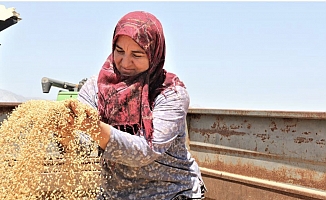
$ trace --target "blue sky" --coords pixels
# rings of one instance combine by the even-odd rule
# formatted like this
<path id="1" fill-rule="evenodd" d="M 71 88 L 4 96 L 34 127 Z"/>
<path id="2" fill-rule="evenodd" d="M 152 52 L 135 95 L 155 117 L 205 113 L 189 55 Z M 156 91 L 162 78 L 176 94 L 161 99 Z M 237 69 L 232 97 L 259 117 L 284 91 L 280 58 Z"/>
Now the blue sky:
<path id="1" fill-rule="evenodd" d="M 162 22 L 165 33 L 167 50 L 165 69 L 179 75 L 186 85 L 191 99 L 191 107 L 199 107 L 223 109 L 272 110 L 297 111 L 326 111 L 326 2 L 213 2 L 132 2 L 37 2 L 0 2 L 7 7 L 15 7 L 23 20 L 0 33 L 0 88 L 23 96 L 55 100 L 59 88 L 51 88 L 50 94 L 42 94 L 41 78 L 45 77 L 75 83 L 98 72 L 110 52 L 113 31 L 117 21 L 126 13 L 135 10 L 143 10 L 153 13 Z"/>

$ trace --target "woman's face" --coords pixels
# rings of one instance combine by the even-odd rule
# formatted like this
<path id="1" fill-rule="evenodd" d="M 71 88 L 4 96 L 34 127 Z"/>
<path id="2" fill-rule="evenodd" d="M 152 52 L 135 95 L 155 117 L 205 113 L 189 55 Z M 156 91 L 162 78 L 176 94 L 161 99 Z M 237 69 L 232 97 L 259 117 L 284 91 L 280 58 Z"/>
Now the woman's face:
<path id="1" fill-rule="evenodd" d="M 120 35 L 117 40 L 114 51 L 114 61 L 117 69 L 120 73 L 121 75 L 128 76 L 134 76 L 142 72 L 146 71 L 149 67 L 149 61 L 148 57 L 146 53 L 133 39 L 128 36 Z"/>

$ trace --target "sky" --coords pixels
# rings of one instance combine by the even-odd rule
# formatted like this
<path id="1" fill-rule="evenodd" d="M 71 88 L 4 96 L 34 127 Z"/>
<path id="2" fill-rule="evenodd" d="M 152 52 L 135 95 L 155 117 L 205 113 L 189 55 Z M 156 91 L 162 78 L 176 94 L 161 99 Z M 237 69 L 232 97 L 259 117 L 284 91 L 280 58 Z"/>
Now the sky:
<path id="1" fill-rule="evenodd" d="M 154 14 L 162 23 L 166 41 L 166 56 L 165 69 L 178 75 L 185 84 L 190 96 L 190 107 L 222 109 L 303 111 L 326 111 L 326 1 L 288 2 L 271 1 L 233 2 L 209 1 L 205 2 L 167 1 L 156 2 L 144 1 L 130 1 L 66 2 L 62 1 L 46 2 L 39 1 L 27 2 L 9 1 L 0 3 L 7 7 L 15 7 L 22 20 L 0 33 L 0 88 L 28 98 L 56 99 L 59 88 L 52 87 L 48 94 L 42 92 L 41 79 L 45 77 L 67 82 L 74 83 L 98 73 L 108 55 L 111 53 L 111 42 L 114 28 L 118 20 L 129 11 L 143 10 Z"/>

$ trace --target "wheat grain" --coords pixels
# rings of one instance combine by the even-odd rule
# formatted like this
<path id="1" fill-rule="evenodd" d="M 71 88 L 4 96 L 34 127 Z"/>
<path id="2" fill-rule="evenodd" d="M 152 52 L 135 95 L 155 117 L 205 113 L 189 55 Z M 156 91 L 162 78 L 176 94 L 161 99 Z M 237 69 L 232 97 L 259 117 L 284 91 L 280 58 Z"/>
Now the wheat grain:
<path id="1" fill-rule="evenodd" d="M 96 129 L 97 111 L 73 99 L 63 101 L 31 100 L 21 104 L 2 122 L 0 129 L 0 199 L 88 199 L 95 198 L 98 188 L 98 172 L 99 168 L 97 158 L 91 158 L 80 151 L 80 145 L 78 139 L 78 135 L 82 129 L 86 132 Z M 70 132 L 74 139 L 70 141 L 64 149 L 67 153 L 60 153 L 58 144 L 64 139 L 64 133 Z M 76 112 L 72 112 L 70 107 L 71 103 L 76 104 Z M 92 118 L 91 123 L 87 124 L 83 123 L 86 118 Z M 73 116 L 73 124 L 69 123 L 69 116 Z M 91 148 L 96 149 L 94 144 Z"/>

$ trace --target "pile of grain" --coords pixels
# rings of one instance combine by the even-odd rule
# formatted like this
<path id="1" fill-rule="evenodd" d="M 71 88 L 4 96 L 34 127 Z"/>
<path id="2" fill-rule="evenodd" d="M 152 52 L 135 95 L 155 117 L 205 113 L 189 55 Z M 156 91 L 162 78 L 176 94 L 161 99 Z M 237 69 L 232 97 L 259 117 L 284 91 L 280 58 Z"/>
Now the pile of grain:
<path id="1" fill-rule="evenodd" d="M 90 199 L 95 198 L 99 184 L 98 175 L 99 166 L 96 159 L 91 159 L 81 151 L 80 145 L 78 139 L 82 129 L 85 133 L 97 126 L 96 123 L 85 125 L 84 119 L 89 118 L 97 119 L 97 111 L 75 100 L 70 99 L 63 101 L 31 100 L 20 105 L 2 123 L 0 127 L 0 199 Z M 74 139 L 70 141 L 68 145 L 63 148 L 64 152 L 60 152 L 60 142 L 64 133 L 70 133 Z M 77 112 L 72 112 L 71 103 L 75 104 Z M 93 147 L 89 147 L 96 149 L 95 142 Z M 69 120 L 69 117 L 75 121 Z"/>

